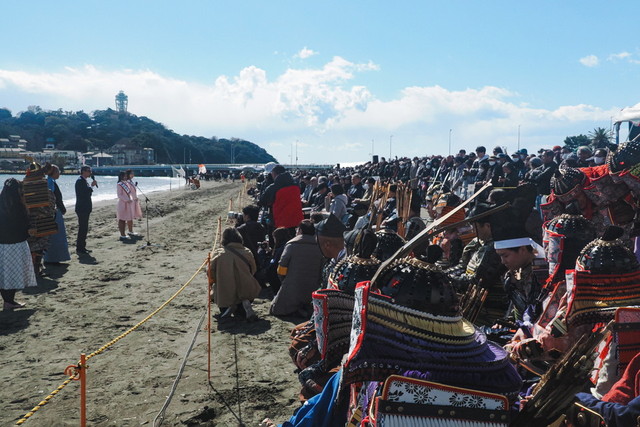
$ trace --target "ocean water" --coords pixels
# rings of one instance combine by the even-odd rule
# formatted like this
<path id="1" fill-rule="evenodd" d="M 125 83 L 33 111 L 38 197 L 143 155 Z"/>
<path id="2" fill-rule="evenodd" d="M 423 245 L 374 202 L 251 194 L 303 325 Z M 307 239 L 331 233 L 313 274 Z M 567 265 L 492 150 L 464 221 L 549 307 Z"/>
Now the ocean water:
<path id="1" fill-rule="evenodd" d="M 142 192 L 148 196 L 151 201 L 153 199 L 150 194 L 158 191 L 179 190 L 184 189 L 184 179 L 180 178 L 158 177 L 135 177 L 133 181 L 138 183 L 138 197 L 143 200 Z M 92 197 L 93 202 L 116 199 L 117 180 L 117 176 L 97 176 L 98 188 L 94 187 L 94 191 Z M 62 175 L 57 181 L 59 187 L 62 193 L 64 203 L 67 208 L 75 205 L 75 185 L 78 175 Z M 22 181 L 25 175 L 16 175 L 0 174 L 0 183 L 4 183 L 5 180 L 12 177 Z"/>

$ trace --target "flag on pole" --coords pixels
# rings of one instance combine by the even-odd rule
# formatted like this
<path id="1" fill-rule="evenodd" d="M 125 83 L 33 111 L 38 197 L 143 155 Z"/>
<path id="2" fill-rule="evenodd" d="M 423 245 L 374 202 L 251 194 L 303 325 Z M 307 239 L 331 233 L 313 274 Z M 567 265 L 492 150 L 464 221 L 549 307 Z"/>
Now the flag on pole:
<path id="1" fill-rule="evenodd" d="M 199 170 L 199 174 L 206 174 L 207 172 L 206 166 L 203 164 L 199 164 L 198 166 Z"/>
<path id="2" fill-rule="evenodd" d="M 172 174 L 174 178 L 179 177 L 177 178 L 184 176 L 182 175 L 181 175 L 180 171 L 173 166 L 171 166 L 172 172 Z"/>

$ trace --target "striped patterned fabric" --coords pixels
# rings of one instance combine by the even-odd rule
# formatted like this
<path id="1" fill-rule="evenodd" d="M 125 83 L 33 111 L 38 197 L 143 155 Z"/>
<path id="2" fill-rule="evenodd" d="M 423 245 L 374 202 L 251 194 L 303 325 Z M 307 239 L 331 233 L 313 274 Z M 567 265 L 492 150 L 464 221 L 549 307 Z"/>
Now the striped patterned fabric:
<path id="1" fill-rule="evenodd" d="M 356 290 L 351 336 L 351 344 L 346 362 L 343 366 L 342 389 L 351 384 L 368 381 L 383 381 L 388 377 L 395 374 L 457 386 L 462 386 L 512 397 L 521 387 L 522 381 L 509 361 L 507 353 L 501 347 L 487 340 L 486 336 L 469 322 L 460 317 L 438 316 L 392 303 L 390 298 L 370 292 L 369 284 L 363 281 Z"/>
<path id="2" fill-rule="evenodd" d="M 614 330 L 614 339 L 617 343 L 616 352 L 616 357 L 618 361 L 616 376 L 620 377 L 630 362 L 640 351 L 640 307 L 624 307 L 616 310 Z"/>
<path id="3" fill-rule="evenodd" d="M 342 291 L 330 289 L 316 291 L 312 294 L 314 309 L 314 319 L 316 331 L 316 337 L 321 357 L 327 367 L 331 368 L 338 365 L 344 355 L 349 349 L 354 297 Z"/>
<path id="4" fill-rule="evenodd" d="M 593 274 L 587 271 L 569 270 L 567 274 L 567 287 L 568 299 L 567 322 L 570 327 L 607 322 L 613 319 L 616 308 L 640 305 L 640 271 L 623 274 Z"/>

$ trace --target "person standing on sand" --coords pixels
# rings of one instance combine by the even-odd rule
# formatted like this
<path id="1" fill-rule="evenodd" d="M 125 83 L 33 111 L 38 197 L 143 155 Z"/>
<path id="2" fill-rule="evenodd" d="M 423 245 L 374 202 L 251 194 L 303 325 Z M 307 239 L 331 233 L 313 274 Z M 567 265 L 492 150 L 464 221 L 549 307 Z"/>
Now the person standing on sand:
<path id="1" fill-rule="evenodd" d="M 127 176 L 126 172 L 122 171 L 118 175 L 118 181 L 116 186 L 118 201 L 117 200 L 116 214 L 118 222 L 118 227 L 120 234 L 119 240 L 125 242 L 131 241 L 131 239 L 125 232 L 127 223 L 132 222 L 133 218 L 132 214 L 133 210 L 130 206 L 133 202 L 131 191 L 127 181 Z"/>
<path id="2" fill-rule="evenodd" d="M 93 191 L 93 187 L 98 185 L 95 179 L 92 180 L 91 184 L 86 180 L 92 176 L 91 167 L 85 165 L 80 168 L 80 175 L 76 181 L 75 186 L 76 200 L 75 211 L 78 217 L 78 232 L 76 244 L 76 252 L 80 255 L 88 254 L 90 251 L 86 249 L 86 240 L 88 232 L 89 222 L 89 218 L 92 211 L 92 202 L 91 198 Z"/>
<path id="3" fill-rule="evenodd" d="M 130 170 L 125 171 L 126 175 L 126 181 L 129 187 L 132 200 L 130 207 L 132 211 L 132 220 L 127 222 L 128 230 L 129 230 L 128 235 L 132 237 L 141 237 L 140 233 L 133 232 L 133 219 L 141 219 L 143 216 L 139 200 L 137 194 L 137 182 L 134 182 L 133 180 L 135 176 L 133 170 L 129 169 Z"/>
<path id="4" fill-rule="evenodd" d="M 261 288 L 254 276 L 256 269 L 254 257 L 251 251 L 243 246 L 242 235 L 234 228 L 226 228 L 222 234 L 222 248 L 211 261 L 208 272 L 209 283 L 213 286 L 213 300 L 218 306 L 221 312 L 219 319 L 228 319 L 235 313 L 240 303 L 244 309 L 247 321 L 257 321 L 258 317 L 252 309 L 251 302 L 259 295 Z"/>
<path id="5" fill-rule="evenodd" d="M 121 171 L 118 176 L 117 189 L 118 202 L 116 210 L 120 235 L 119 239 L 123 242 L 130 242 L 135 237 L 140 237 L 140 234 L 133 232 L 133 220 L 138 219 L 142 217 L 142 213 L 137 195 L 136 185 L 132 181 L 134 174 L 132 170 Z M 128 235 L 124 233 L 128 227 Z"/>
<path id="6" fill-rule="evenodd" d="M 64 204 L 61 192 L 56 181 L 60 176 L 60 170 L 56 165 L 52 165 L 48 175 L 47 183 L 49 190 L 55 195 L 55 207 L 56 205 L 55 221 L 57 225 L 58 232 L 49 237 L 49 245 L 44 256 L 44 264 L 57 264 L 71 259 L 68 249 L 68 244 L 63 215 L 66 214 L 66 208 Z"/>
<path id="7" fill-rule="evenodd" d="M 29 234 L 29 229 L 27 211 L 22 199 L 22 187 L 20 181 L 12 178 L 6 180 L 0 195 L 0 294 L 4 302 L 3 309 L 8 310 L 24 307 L 24 304 L 15 301 L 15 295 L 17 290 L 37 285 L 30 250 L 27 241 Z"/>

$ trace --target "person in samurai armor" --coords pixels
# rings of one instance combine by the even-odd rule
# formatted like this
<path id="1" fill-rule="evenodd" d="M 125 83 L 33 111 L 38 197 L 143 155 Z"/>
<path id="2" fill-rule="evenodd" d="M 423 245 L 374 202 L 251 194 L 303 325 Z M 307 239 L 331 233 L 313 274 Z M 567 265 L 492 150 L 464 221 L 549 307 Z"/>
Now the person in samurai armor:
<path id="1" fill-rule="evenodd" d="M 471 283 L 488 290 L 487 299 L 476 321 L 478 325 L 490 326 L 494 325 L 496 321 L 504 316 L 508 302 L 504 290 L 502 278 L 507 269 L 501 263 L 493 244 L 490 215 L 476 220 L 471 223 L 475 231 L 476 237 L 464 248 L 462 260 L 457 266 L 446 270 L 448 275 L 459 291 L 464 292 Z M 489 211 L 493 206 L 483 203 L 479 203 L 469 212 L 468 217 L 474 217 Z"/>
<path id="2" fill-rule="evenodd" d="M 456 293 L 446 275 L 434 265 L 411 258 L 403 258 L 396 261 L 380 275 L 379 286 L 366 282 L 360 283 L 356 289 L 349 351 L 340 371 L 331 378 L 320 394 L 307 401 L 290 420 L 281 425 L 285 427 L 299 426 L 378 425 L 407 425 L 407 415 L 420 424 L 436 417 L 449 425 L 460 425 L 461 419 L 499 422 L 495 425 L 507 426 L 509 416 L 509 408 L 522 384 L 521 379 L 502 348 L 488 340 L 482 332 L 460 316 Z M 448 407 L 446 413 L 436 411 L 443 406 Z M 266 419 L 263 425 L 274 425 Z M 395 424 L 386 424 L 395 418 Z"/>
<path id="3" fill-rule="evenodd" d="M 548 334 L 548 328 L 552 327 L 551 323 L 561 307 L 566 307 L 566 294 L 567 288 L 565 278 L 566 271 L 574 269 L 577 258 L 584 247 L 594 239 L 596 234 L 594 225 L 581 215 L 571 214 L 563 214 L 544 224 L 544 244 L 545 256 L 549 266 L 548 272 L 549 276 L 542 288 L 542 313 L 534 325 L 522 325 L 508 346 L 515 359 L 525 363 L 533 363 L 540 367 L 547 367 L 546 362 L 560 355 L 556 352 L 549 354 L 544 352 L 537 338 Z"/>

